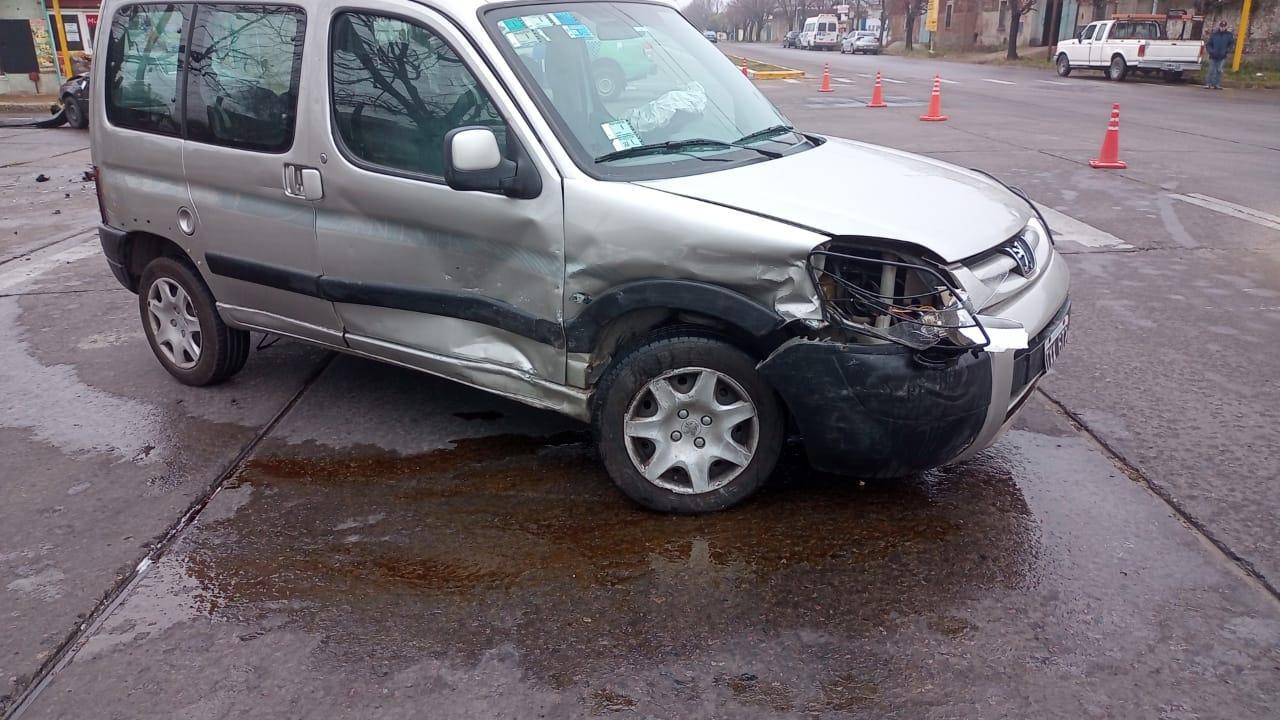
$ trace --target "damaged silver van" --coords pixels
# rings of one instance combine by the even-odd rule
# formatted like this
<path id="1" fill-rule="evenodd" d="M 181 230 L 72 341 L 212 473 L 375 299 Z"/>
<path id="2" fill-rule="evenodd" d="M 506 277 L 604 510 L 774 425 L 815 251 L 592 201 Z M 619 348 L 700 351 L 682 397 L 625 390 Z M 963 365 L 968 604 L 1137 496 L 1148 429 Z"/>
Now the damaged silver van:
<path id="1" fill-rule="evenodd" d="M 1068 336 L 1068 272 L 1046 225 L 1028 198 L 990 177 L 911 154 L 798 130 L 672 6 L 653 2 L 486 2 L 482 0 L 299 0 L 279 3 L 107 2 L 102 9 L 108 42 L 93 71 L 92 148 L 102 212 L 101 241 L 113 274 L 137 296 L 145 334 L 160 364 L 183 384 L 224 382 L 247 362 L 250 330 L 283 336 L 432 373 L 592 423 L 606 470 L 622 491 L 647 508 L 676 512 L 715 511 L 742 501 L 767 481 L 787 434 L 799 434 L 816 469 L 865 475 L 898 475 L 964 460 L 994 440 L 1057 357 Z M 831 167 L 859 167 L 839 184 L 830 182 Z"/>

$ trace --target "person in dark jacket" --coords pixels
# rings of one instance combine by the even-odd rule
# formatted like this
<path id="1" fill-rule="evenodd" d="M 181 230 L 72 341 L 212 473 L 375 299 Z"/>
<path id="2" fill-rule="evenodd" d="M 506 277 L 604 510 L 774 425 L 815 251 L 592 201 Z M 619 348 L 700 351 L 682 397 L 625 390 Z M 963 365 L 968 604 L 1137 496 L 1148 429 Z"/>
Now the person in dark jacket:
<path id="1" fill-rule="evenodd" d="M 1224 61 L 1235 44 L 1235 37 L 1228 29 L 1227 21 L 1222 21 L 1214 32 L 1210 34 L 1206 44 L 1206 49 L 1209 59 L 1209 65 L 1206 77 L 1205 88 L 1222 89 L 1221 83 Z"/>

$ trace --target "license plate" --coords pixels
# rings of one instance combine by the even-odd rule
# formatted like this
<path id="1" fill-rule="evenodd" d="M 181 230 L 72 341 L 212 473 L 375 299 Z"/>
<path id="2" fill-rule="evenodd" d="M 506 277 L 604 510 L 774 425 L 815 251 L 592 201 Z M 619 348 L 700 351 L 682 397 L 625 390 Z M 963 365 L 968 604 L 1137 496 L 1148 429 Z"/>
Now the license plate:
<path id="1" fill-rule="evenodd" d="M 1047 373 L 1056 362 L 1062 350 L 1066 345 L 1068 341 L 1069 313 L 1063 319 L 1060 325 L 1051 332 L 1044 345 L 1044 368 Z"/>
<path id="2" fill-rule="evenodd" d="M 1172 63 L 1167 63 L 1163 66 L 1165 70 L 1175 71 L 1179 69 L 1179 65 Z"/>

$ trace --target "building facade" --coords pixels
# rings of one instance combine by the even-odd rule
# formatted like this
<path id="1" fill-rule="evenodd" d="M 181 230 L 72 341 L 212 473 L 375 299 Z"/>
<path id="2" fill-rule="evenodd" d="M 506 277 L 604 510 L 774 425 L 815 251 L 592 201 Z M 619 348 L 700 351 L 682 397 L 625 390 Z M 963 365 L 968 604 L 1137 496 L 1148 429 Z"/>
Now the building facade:
<path id="1" fill-rule="evenodd" d="M 0 0 L 0 95 L 30 95 L 55 93 L 65 74 L 63 59 L 70 61 L 72 74 L 84 71 L 93 52 L 99 15 L 99 0 L 59 0 L 67 48 L 63 48 L 57 29 L 53 11 L 41 0 Z"/>

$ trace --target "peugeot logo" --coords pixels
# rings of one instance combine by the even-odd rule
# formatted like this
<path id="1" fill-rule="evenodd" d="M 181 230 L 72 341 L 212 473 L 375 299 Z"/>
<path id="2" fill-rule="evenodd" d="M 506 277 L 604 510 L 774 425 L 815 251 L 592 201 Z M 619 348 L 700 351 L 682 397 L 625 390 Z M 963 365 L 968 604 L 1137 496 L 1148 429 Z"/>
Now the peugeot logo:
<path id="1" fill-rule="evenodd" d="M 1016 262 L 1018 273 L 1027 278 L 1034 273 L 1036 268 L 1036 261 L 1035 254 L 1026 240 L 1019 236 L 1000 248 L 1001 252 L 1009 256 Z"/>

